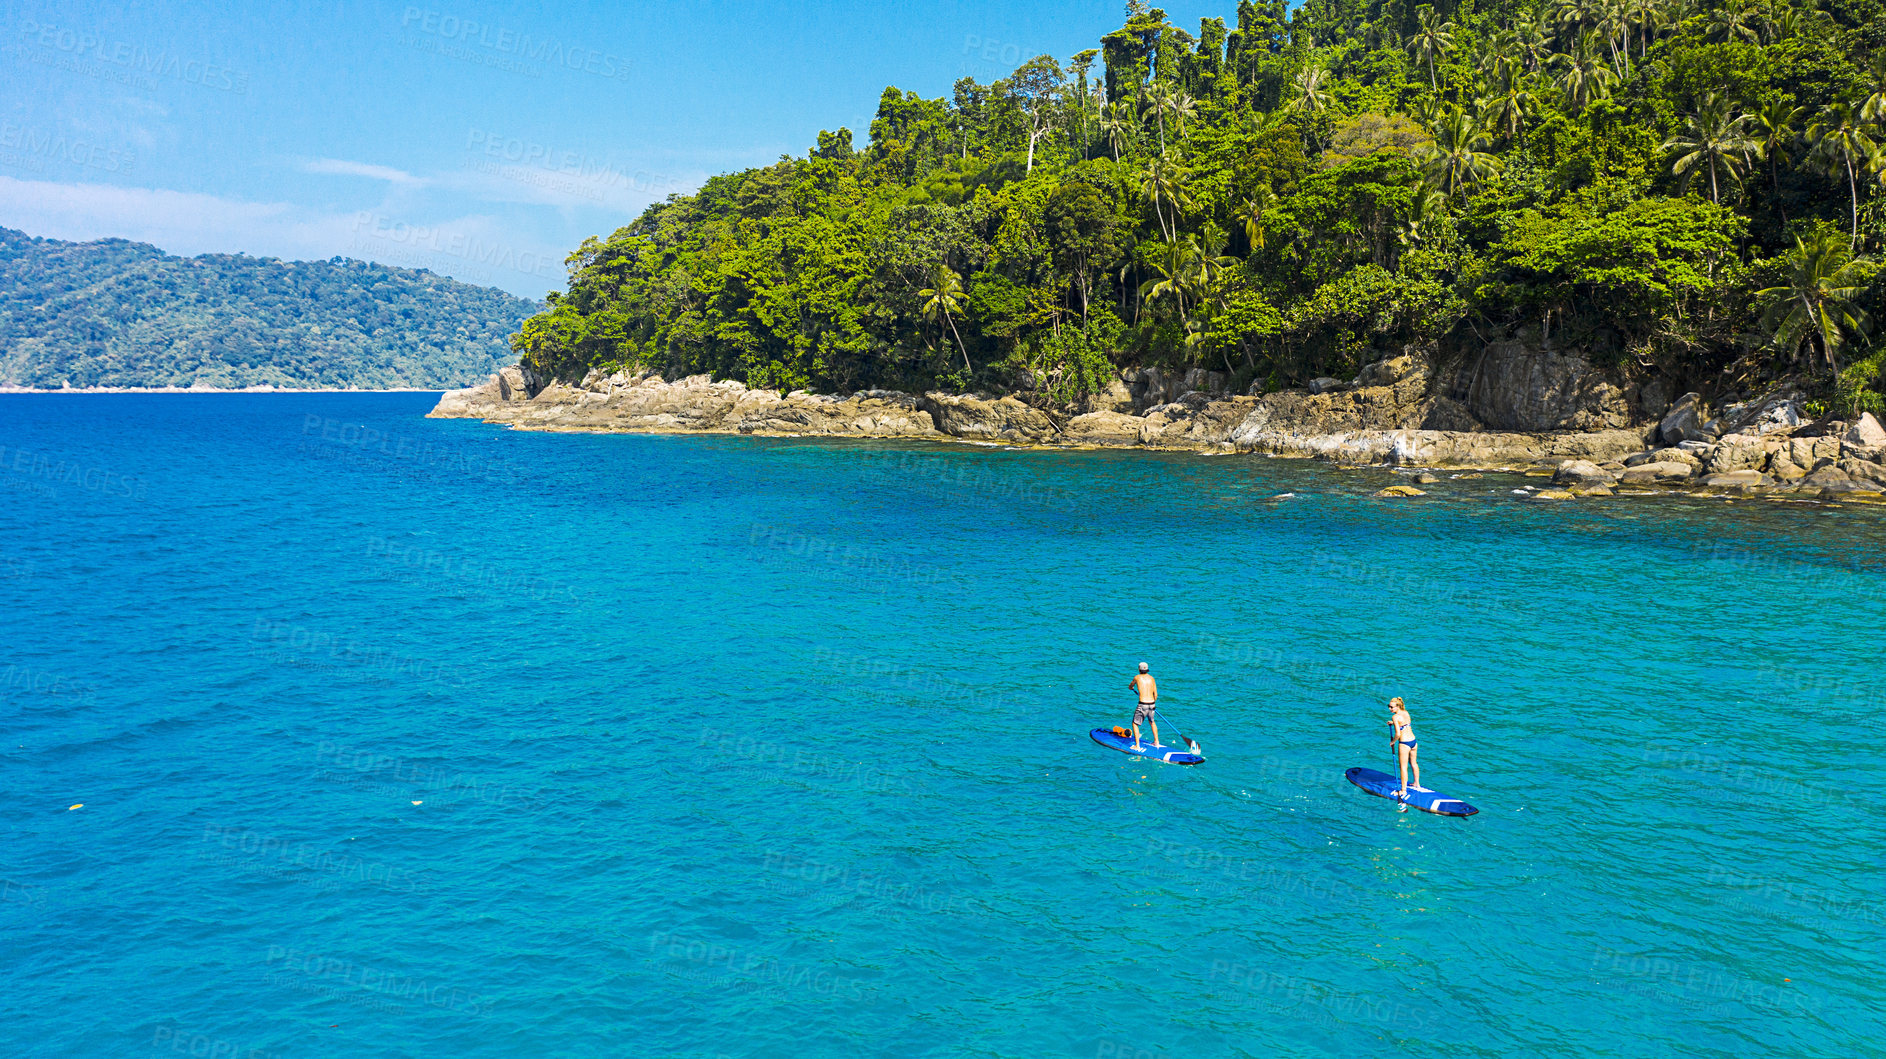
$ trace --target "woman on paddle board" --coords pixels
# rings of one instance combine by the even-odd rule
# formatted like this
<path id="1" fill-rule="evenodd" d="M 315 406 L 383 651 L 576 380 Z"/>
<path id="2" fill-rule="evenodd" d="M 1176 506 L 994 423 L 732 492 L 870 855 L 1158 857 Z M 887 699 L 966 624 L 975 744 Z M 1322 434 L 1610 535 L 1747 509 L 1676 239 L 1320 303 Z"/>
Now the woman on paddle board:
<path id="1" fill-rule="evenodd" d="M 1418 744 L 1412 725 L 1411 717 L 1406 710 L 1401 696 L 1390 699 L 1391 716 L 1386 723 L 1391 727 L 1391 742 L 1397 746 L 1400 769 L 1400 796 L 1406 798 L 1409 773 L 1411 766 L 1414 773 L 1414 786 L 1421 787 L 1417 754 Z"/>

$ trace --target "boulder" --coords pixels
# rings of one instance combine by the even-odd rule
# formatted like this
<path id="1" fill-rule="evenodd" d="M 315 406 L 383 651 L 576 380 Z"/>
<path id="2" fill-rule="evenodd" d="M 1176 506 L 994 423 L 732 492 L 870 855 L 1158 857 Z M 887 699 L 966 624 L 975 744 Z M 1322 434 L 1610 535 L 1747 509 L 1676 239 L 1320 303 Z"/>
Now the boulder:
<path id="1" fill-rule="evenodd" d="M 1415 484 L 1420 485 L 1433 484 L 1439 481 L 1438 476 L 1430 473 L 1423 472 L 1413 476 L 1412 480 Z"/>
<path id="2" fill-rule="evenodd" d="M 1759 471 L 1746 469 L 1708 474 L 1701 479 L 1699 484 L 1707 488 L 1738 488 L 1756 486 L 1772 485 L 1773 481 Z"/>
<path id="3" fill-rule="evenodd" d="M 1595 485 L 1587 487 L 1573 487 L 1570 491 L 1575 497 L 1606 496 L 1611 496 L 1615 494 L 1611 487 L 1603 485 Z"/>
<path id="4" fill-rule="evenodd" d="M 1339 390 L 1345 388 L 1347 384 L 1337 379 L 1326 377 L 1320 377 L 1311 380 L 1307 385 L 1308 392 L 1313 395 L 1319 395 Z"/>
<path id="5" fill-rule="evenodd" d="M 1776 452 L 1771 458 L 1766 467 L 1766 473 L 1779 482 L 1794 482 L 1806 476 L 1807 470 L 1791 461 L 1785 452 Z"/>
<path id="6" fill-rule="evenodd" d="M 1692 472 L 1692 465 L 1684 462 L 1669 461 L 1663 462 L 1642 463 L 1626 470 L 1619 480 L 1625 484 L 1643 484 L 1684 481 L 1690 477 Z"/>
<path id="7" fill-rule="evenodd" d="M 1531 497 L 1536 500 L 1567 500 L 1574 499 L 1574 494 L 1568 490 L 1558 489 L 1545 489 L 1538 492 Z"/>
<path id="8" fill-rule="evenodd" d="M 1426 495 L 1425 491 L 1406 485 L 1394 485 L 1384 488 L 1373 495 L 1377 497 L 1416 497 Z"/>
<path id="9" fill-rule="evenodd" d="M 1700 394 L 1692 392 L 1682 396 L 1665 416 L 1659 425 L 1659 435 L 1666 445 L 1676 445 L 1686 442 L 1700 442 L 1712 440 L 1714 436 L 1706 427 L 1706 412 Z"/>
<path id="10" fill-rule="evenodd" d="M 1059 433 L 1046 414 L 1011 397 L 995 399 L 933 392 L 923 396 L 922 407 L 931 414 L 939 431 L 955 437 L 976 440 L 1034 443 L 1049 440 Z"/>
<path id="11" fill-rule="evenodd" d="M 1833 465 L 1856 481 L 1869 481 L 1879 484 L 1886 484 L 1886 467 L 1874 462 L 1852 458 L 1845 458 Z"/>
<path id="12" fill-rule="evenodd" d="M 1608 486 L 1616 483 L 1618 478 L 1589 460 L 1567 460 L 1558 465 L 1552 479 L 1557 483 L 1581 486 L 1603 485 Z"/>
<path id="13" fill-rule="evenodd" d="M 1828 465 L 1818 468 L 1804 477 L 1800 484 L 1805 487 L 1823 488 L 1848 485 L 1854 481 L 1847 472 L 1835 466 Z"/>
<path id="14" fill-rule="evenodd" d="M 1633 420 L 1630 398 L 1579 350 L 1556 348 L 1531 328 L 1521 328 L 1514 337 L 1491 342 L 1461 360 L 1459 369 L 1440 386 L 1441 394 L 1460 400 L 1474 419 L 1496 430 L 1537 432 L 1568 430 L 1593 431 L 1627 427 Z"/>
<path id="15" fill-rule="evenodd" d="M 1858 448 L 1872 448 L 1886 445 L 1886 429 L 1882 427 L 1875 417 L 1870 412 L 1862 415 L 1847 431 L 1843 438 L 1848 444 Z"/>
<path id="16" fill-rule="evenodd" d="M 1725 432 L 1763 436 L 1771 434 L 1792 432 L 1808 422 L 1800 400 L 1800 394 L 1791 390 L 1782 390 L 1770 394 L 1758 400 L 1724 408 Z"/>
<path id="17" fill-rule="evenodd" d="M 1383 386 L 1392 386 L 1424 371 L 1424 366 L 1411 355 L 1405 354 L 1383 359 L 1365 366 L 1358 375 L 1357 384 L 1364 387 Z"/>
<path id="18" fill-rule="evenodd" d="M 1066 440 L 1078 444 L 1114 446 L 1133 446 L 1141 442 L 1146 419 L 1113 411 L 1097 411 L 1074 417 L 1068 422 L 1065 433 Z"/>
<path id="19" fill-rule="evenodd" d="M 1750 469 L 1758 469 L 1766 463 L 1773 449 L 1767 446 L 1779 447 L 1779 442 L 1765 442 L 1760 436 L 1736 433 L 1726 435 L 1717 443 L 1702 454 L 1702 468 L 1707 473 L 1718 473 Z"/>
<path id="20" fill-rule="evenodd" d="M 1124 381 L 1118 378 L 1109 379 L 1107 388 L 1083 398 L 1079 409 L 1084 413 L 1105 412 L 1124 413 L 1131 412 L 1134 407 L 1133 394 Z"/>
<path id="21" fill-rule="evenodd" d="M 524 369 L 516 364 L 502 368 L 496 375 L 500 400 L 507 402 L 524 402 L 537 395 L 539 389 L 532 389 L 530 385 L 534 378 L 526 375 Z"/>

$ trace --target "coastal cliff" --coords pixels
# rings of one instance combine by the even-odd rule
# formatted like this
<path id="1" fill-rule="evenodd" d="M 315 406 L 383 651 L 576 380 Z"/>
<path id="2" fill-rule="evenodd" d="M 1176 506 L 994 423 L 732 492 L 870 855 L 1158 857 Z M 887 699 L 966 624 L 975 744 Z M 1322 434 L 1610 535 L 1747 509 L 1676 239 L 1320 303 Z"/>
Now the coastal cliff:
<path id="1" fill-rule="evenodd" d="M 1371 465 L 1513 471 L 1554 478 L 1565 498 L 1628 489 L 1695 489 L 1743 493 L 1769 492 L 1866 499 L 1886 488 L 1886 432 L 1868 415 L 1856 423 L 1807 423 L 1793 394 L 1780 393 L 1713 412 L 1691 393 L 1666 410 L 1608 383 L 1592 384 L 1579 364 L 1482 387 L 1468 403 L 1447 395 L 1457 380 L 1435 377 L 1423 359 L 1405 354 L 1372 363 L 1354 381 L 1318 380 L 1314 391 L 1234 396 L 1212 389 L 1221 377 L 1198 369 L 1178 375 L 1140 368 L 1078 405 L 1056 409 L 1029 392 L 1000 397 L 873 390 L 842 396 L 768 390 L 699 375 L 671 381 L 649 371 L 591 372 L 578 384 L 544 379 L 518 366 L 507 367 L 479 386 L 444 393 L 431 417 L 476 418 L 531 431 L 694 433 L 959 441 L 1016 445 L 1258 453 Z M 1585 430 L 1489 430 L 1470 410 L 1474 406 L 1510 409 L 1524 423 L 1545 417 L 1593 425 Z M 1663 414 L 1641 422 L 1646 406 Z M 1493 371 L 1514 372 L 1497 357 Z"/>

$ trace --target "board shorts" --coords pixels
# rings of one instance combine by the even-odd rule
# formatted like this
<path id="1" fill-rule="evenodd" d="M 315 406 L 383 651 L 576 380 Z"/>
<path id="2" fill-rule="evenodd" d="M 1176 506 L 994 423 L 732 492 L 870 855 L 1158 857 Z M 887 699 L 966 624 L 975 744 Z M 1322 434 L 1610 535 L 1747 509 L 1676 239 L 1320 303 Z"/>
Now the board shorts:
<path id="1" fill-rule="evenodd" d="M 1136 725 L 1153 722 L 1156 704 L 1150 703 L 1140 703 L 1134 715 L 1132 723 Z"/>

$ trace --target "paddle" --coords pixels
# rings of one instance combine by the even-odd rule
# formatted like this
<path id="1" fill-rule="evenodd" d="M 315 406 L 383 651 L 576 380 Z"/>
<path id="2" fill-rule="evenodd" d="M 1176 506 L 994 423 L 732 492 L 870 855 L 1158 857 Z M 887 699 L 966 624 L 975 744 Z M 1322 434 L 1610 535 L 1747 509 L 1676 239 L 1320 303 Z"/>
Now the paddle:
<path id="1" fill-rule="evenodd" d="M 1391 752 L 1394 756 L 1397 770 L 1396 777 L 1400 776 L 1399 741 L 1395 733 L 1391 730 Z M 1408 807 L 1404 799 L 1398 794 L 1396 798 L 1398 805 L 1398 812 L 1406 812 Z"/>

